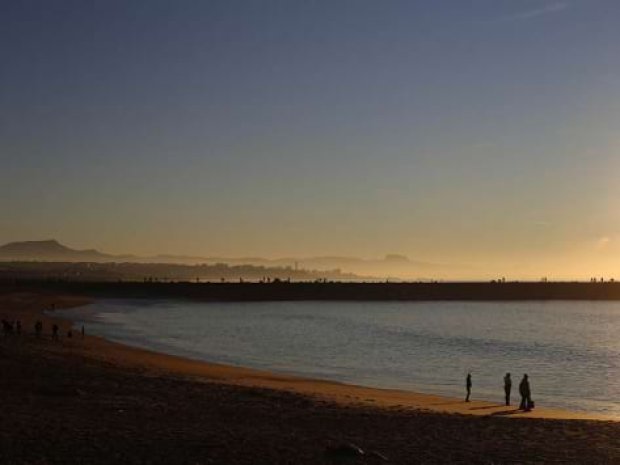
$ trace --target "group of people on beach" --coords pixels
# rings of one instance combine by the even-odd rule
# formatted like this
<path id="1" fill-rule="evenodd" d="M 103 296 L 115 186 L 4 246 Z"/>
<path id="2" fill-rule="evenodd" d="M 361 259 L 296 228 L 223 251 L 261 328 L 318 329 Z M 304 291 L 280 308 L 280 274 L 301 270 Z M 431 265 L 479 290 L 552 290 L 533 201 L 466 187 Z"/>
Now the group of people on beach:
<path id="1" fill-rule="evenodd" d="M 524 374 L 519 386 L 519 393 L 521 397 L 521 401 L 519 406 L 519 410 L 530 411 L 534 408 L 534 402 L 531 397 L 531 391 L 528 374 Z M 503 380 L 504 382 L 505 406 L 509 406 L 510 404 L 512 387 L 512 382 L 511 373 L 506 373 Z M 466 379 L 466 395 L 465 402 L 470 402 L 472 386 L 472 378 L 471 373 L 468 373 Z"/>
<path id="2" fill-rule="evenodd" d="M 22 335 L 22 324 L 21 320 L 10 321 L 2 318 L 2 327 L 4 335 L 11 335 L 13 334 Z M 41 337 L 43 333 L 43 323 L 41 320 L 37 320 L 34 325 L 34 333 L 37 338 Z M 58 325 L 54 323 L 51 328 L 51 335 L 53 340 L 59 340 L 59 333 L 60 329 Z M 68 329 L 66 336 L 68 338 L 72 338 L 73 334 L 72 330 Z M 85 334 L 85 329 L 83 324 L 81 330 L 81 337 L 84 338 Z"/>
<path id="3" fill-rule="evenodd" d="M 22 330 L 22 325 L 20 320 L 13 321 L 9 321 L 5 319 L 2 319 L 2 323 L 3 331 L 4 334 L 10 334 L 17 333 L 18 335 L 21 334 Z"/>

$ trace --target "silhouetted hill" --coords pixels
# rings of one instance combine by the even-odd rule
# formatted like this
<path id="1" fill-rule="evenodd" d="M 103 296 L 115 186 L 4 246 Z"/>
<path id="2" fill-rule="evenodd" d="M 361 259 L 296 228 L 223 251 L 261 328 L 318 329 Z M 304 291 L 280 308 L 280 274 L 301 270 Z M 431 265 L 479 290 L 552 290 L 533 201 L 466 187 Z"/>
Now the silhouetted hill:
<path id="1" fill-rule="evenodd" d="M 292 257 L 280 258 L 246 257 L 235 258 L 212 256 L 198 256 L 163 254 L 152 256 L 118 255 L 104 253 L 94 249 L 80 250 L 70 248 L 53 239 L 49 240 L 13 242 L 0 247 L 0 262 L 15 261 L 58 262 L 73 263 L 80 262 L 103 263 L 117 263 L 126 262 L 146 264 L 180 264 L 184 265 L 225 264 L 232 267 L 243 266 L 313 271 L 322 272 L 323 276 L 332 278 L 348 274 L 357 278 L 366 277 L 373 280 L 382 279 L 398 280 L 403 279 L 424 280 L 471 275 L 469 267 L 452 264 L 439 264 L 413 260 L 403 255 L 389 254 L 381 258 L 363 258 L 340 256 Z"/>
<path id="2" fill-rule="evenodd" d="M 0 246 L 0 260 L 7 261 L 36 261 L 89 262 L 109 261 L 116 260 L 120 258 L 112 255 L 105 254 L 93 249 L 81 250 L 72 249 L 61 244 L 57 240 L 50 240 L 15 242 Z"/>
<path id="3" fill-rule="evenodd" d="M 315 270 L 283 266 L 265 266 L 245 263 L 231 264 L 207 259 L 193 258 L 200 263 L 191 263 L 192 257 L 161 256 L 155 257 L 142 257 L 106 254 L 93 249 L 81 250 L 72 249 L 61 244 L 55 240 L 13 242 L 0 247 L 0 277 L 5 278 L 95 280 L 214 280 L 249 280 L 253 281 L 290 280 L 338 280 L 357 281 L 363 279 L 377 280 L 377 278 L 363 278 L 358 275 L 337 270 Z"/>

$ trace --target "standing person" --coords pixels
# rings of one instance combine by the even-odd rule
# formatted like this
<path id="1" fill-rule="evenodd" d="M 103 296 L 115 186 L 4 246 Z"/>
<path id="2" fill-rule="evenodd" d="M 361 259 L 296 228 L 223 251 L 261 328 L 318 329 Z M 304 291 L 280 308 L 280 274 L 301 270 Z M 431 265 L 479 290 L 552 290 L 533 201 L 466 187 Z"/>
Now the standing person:
<path id="1" fill-rule="evenodd" d="M 521 396 L 521 402 L 519 408 L 520 410 L 529 411 L 531 410 L 531 393 L 528 375 L 524 374 L 522 379 L 519 385 L 519 392 Z"/>
<path id="2" fill-rule="evenodd" d="M 510 400 L 512 384 L 511 375 L 510 373 L 506 373 L 504 377 L 504 381 L 505 401 L 505 405 L 508 406 L 510 405 Z"/>
<path id="3" fill-rule="evenodd" d="M 52 337 L 54 340 L 58 340 L 58 334 L 59 328 L 57 324 L 54 324 L 52 328 Z"/>
<path id="4" fill-rule="evenodd" d="M 472 380 L 471 373 L 468 373 L 467 377 L 466 378 L 466 387 L 467 393 L 466 397 L 465 402 L 470 402 L 470 398 L 472 385 Z"/>
<path id="5" fill-rule="evenodd" d="M 85 328 L 83 324 L 81 327 L 81 335 L 82 339 L 84 338 L 85 334 Z"/>

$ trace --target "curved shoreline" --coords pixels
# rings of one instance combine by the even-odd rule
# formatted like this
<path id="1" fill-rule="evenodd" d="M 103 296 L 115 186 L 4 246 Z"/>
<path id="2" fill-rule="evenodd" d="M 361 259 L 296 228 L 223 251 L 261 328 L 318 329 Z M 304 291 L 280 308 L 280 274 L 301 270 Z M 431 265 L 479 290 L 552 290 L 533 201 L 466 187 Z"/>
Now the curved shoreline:
<path id="1" fill-rule="evenodd" d="M 81 344 L 75 345 L 73 349 L 86 357 L 106 362 L 119 367 L 142 372 L 149 375 L 179 376 L 201 381 L 274 389 L 296 393 L 345 405 L 358 404 L 398 410 L 423 410 L 444 413 L 483 416 L 497 416 L 513 418 L 535 418 L 539 419 L 620 421 L 617 417 L 601 414 L 576 412 L 538 407 L 530 412 L 522 412 L 510 407 L 487 401 L 473 401 L 467 404 L 461 399 L 394 389 L 373 388 L 330 381 L 279 374 L 267 371 L 205 362 L 134 347 L 105 339 L 101 337 L 87 335 Z M 42 319 L 46 326 L 57 323 L 65 334 L 72 326 L 74 322 L 42 313 L 44 308 L 49 308 L 53 302 L 56 309 L 82 306 L 92 302 L 90 298 L 47 294 L 37 295 L 28 293 L 12 295 L 13 299 L 21 300 L 19 315 L 27 329 L 35 319 Z M 0 301 L 2 314 L 13 313 L 7 301 Z"/>

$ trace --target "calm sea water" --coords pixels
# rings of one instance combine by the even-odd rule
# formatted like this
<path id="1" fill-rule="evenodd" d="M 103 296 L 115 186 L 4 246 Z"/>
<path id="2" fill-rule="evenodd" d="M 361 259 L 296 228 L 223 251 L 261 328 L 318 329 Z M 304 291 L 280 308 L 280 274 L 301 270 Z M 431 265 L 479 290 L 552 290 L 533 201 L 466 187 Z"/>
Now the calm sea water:
<path id="1" fill-rule="evenodd" d="M 473 372 L 473 398 L 502 402 L 503 376 L 509 370 L 513 375 L 513 398 L 517 397 L 517 385 L 523 373 L 529 373 L 534 398 L 538 405 L 609 414 L 620 418 L 620 302 L 520 302 L 516 303 L 448 302 L 314 302 L 208 303 L 179 301 L 108 300 L 60 313 L 87 327 L 87 332 L 131 345 L 213 362 L 245 366 L 375 387 L 399 388 L 422 392 L 462 396 L 466 372 Z"/>

